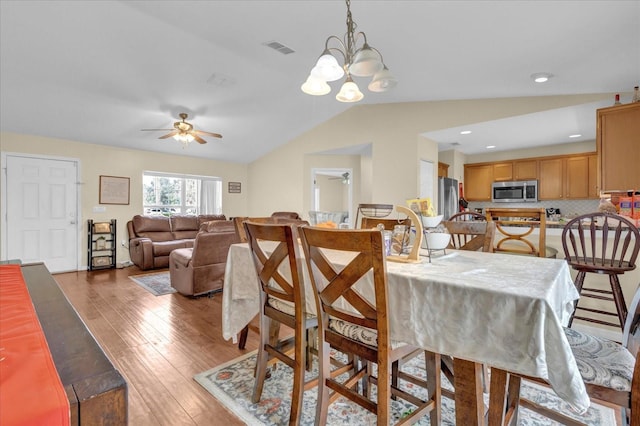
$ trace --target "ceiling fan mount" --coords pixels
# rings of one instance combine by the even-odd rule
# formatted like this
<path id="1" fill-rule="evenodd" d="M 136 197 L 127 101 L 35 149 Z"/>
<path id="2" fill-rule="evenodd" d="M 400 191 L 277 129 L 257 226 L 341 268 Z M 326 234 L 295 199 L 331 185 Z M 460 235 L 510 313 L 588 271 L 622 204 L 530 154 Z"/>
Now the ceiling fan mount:
<path id="1" fill-rule="evenodd" d="M 187 113 L 180 113 L 179 117 L 183 120 L 174 122 L 173 129 L 142 129 L 142 131 L 168 131 L 170 132 L 158 138 L 160 139 L 164 139 L 172 137 L 181 142 L 186 146 L 188 143 L 194 140 L 202 145 L 208 142 L 200 136 L 209 136 L 218 138 L 222 138 L 222 135 L 215 133 L 199 130 L 195 130 L 193 125 L 185 120 L 189 117 Z"/>

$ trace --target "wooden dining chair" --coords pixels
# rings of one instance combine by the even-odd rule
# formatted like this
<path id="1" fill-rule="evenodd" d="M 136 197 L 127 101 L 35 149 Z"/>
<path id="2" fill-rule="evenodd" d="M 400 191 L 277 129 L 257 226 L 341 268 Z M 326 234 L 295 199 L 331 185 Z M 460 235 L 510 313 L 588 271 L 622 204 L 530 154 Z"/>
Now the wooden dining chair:
<path id="1" fill-rule="evenodd" d="M 474 251 L 493 252 L 493 243 L 496 230 L 496 226 L 494 222 L 480 221 L 443 221 L 443 224 L 451 236 L 451 247 L 455 249 Z"/>
<path id="2" fill-rule="evenodd" d="M 256 378 L 251 402 L 256 403 L 260 401 L 267 373 L 267 364 L 275 358 L 293 369 L 293 389 L 291 399 L 290 425 L 299 425 L 302 409 L 303 391 L 316 385 L 317 380 L 305 384 L 305 371 L 308 367 L 309 349 L 307 342 L 309 330 L 316 328 L 318 323 L 317 318 L 306 311 L 305 291 L 303 279 L 303 261 L 300 256 L 299 248 L 293 227 L 287 224 L 262 224 L 245 221 L 243 225 L 248 239 L 258 278 L 260 290 L 260 341 L 256 364 Z M 293 336 L 281 339 L 273 332 L 280 323 L 294 330 Z M 293 347 L 293 357 L 289 354 Z"/>
<path id="3" fill-rule="evenodd" d="M 635 269 L 640 247 L 640 233 L 635 225 L 623 216 L 601 212 L 596 212 L 579 216 L 569 221 L 565 226 L 562 233 L 562 241 L 565 258 L 569 264 L 577 273 L 575 284 L 581 297 L 575 304 L 575 309 L 569 324 L 575 319 L 623 328 L 627 314 L 627 307 L 620 284 L 618 276 Z M 603 274 L 608 276 L 610 289 L 598 288 L 592 285 L 585 287 L 584 282 L 587 273 Z M 594 300 L 613 302 L 615 312 L 594 305 L 582 304 L 585 297 Z M 589 313 L 617 319 L 617 323 L 587 316 Z M 596 237 L 601 238 L 599 242 Z"/>
<path id="4" fill-rule="evenodd" d="M 316 297 L 318 316 L 318 347 L 319 369 L 318 397 L 315 425 L 326 425 L 329 400 L 338 394 L 377 415 L 377 426 L 387 426 L 391 421 L 391 397 L 400 397 L 414 404 L 417 408 L 395 424 L 410 424 L 426 414 L 430 414 L 431 424 L 439 424 L 441 412 L 440 354 L 424 351 L 425 359 L 427 399 L 423 400 L 402 390 L 392 383 L 392 365 L 414 351 L 415 347 L 392 340 L 389 327 L 389 303 L 387 295 L 387 278 L 382 233 L 376 230 L 341 230 L 300 227 L 305 255 Z M 330 377 L 330 364 L 329 355 L 332 348 L 343 353 L 352 355 L 354 373 L 340 380 Z M 345 258 L 346 266 L 340 266 L 328 259 L 338 253 Z M 371 384 L 377 385 L 377 400 L 370 399 Z M 412 382 L 416 385 L 425 382 L 416 376 Z M 374 377 L 373 364 L 377 364 L 377 373 Z M 372 287 L 360 288 L 371 282 Z M 408 379 L 408 373 L 399 378 Z M 368 288 L 368 297 L 363 296 Z"/>
<path id="5" fill-rule="evenodd" d="M 480 213 L 473 211 L 465 211 L 459 212 L 454 214 L 446 220 L 450 221 L 486 221 L 486 216 Z"/>
<path id="6" fill-rule="evenodd" d="M 586 387 L 587 392 L 590 398 L 612 404 L 621 408 L 622 426 L 640 426 L 640 284 L 635 293 L 624 328 L 622 344 L 603 338 L 595 336 L 569 328 L 565 328 L 565 333 Z M 520 397 L 519 405 L 537 412 L 562 424 L 579 426 L 584 424 L 550 409 Z M 539 383 L 542 379 L 534 379 L 526 377 Z"/>
<path id="7" fill-rule="evenodd" d="M 258 223 L 262 224 L 267 223 L 275 223 L 276 219 L 273 217 L 242 217 L 238 216 L 233 218 L 234 223 L 239 238 L 241 242 L 247 242 L 248 240 L 246 232 L 243 224 L 246 221 L 250 221 L 254 223 Z"/>
<path id="8" fill-rule="evenodd" d="M 382 224 L 385 230 L 393 231 L 395 225 L 401 225 L 410 226 L 412 221 L 408 218 L 399 219 L 392 219 L 386 218 L 384 219 L 380 218 L 366 217 L 362 217 L 361 222 L 361 229 L 371 229 L 376 228 L 378 224 Z"/>

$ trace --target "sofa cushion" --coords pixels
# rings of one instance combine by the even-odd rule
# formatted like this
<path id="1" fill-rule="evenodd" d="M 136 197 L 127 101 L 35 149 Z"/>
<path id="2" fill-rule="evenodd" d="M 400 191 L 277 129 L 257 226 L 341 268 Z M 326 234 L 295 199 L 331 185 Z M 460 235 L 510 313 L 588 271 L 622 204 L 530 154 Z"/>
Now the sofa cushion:
<path id="1" fill-rule="evenodd" d="M 219 215 L 209 214 L 198 215 L 198 227 L 195 229 L 200 229 L 200 226 L 206 222 L 213 221 L 226 221 L 226 216 L 222 214 Z"/>
<path id="2" fill-rule="evenodd" d="M 200 228 L 201 231 L 210 232 L 236 232 L 236 230 L 234 222 L 230 220 L 229 221 L 225 220 L 216 220 L 203 223 Z"/>
<path id="3" fill-rule="evenodd" d="M 174 250 L 180 248 L 186 248 L 187 246 L 185 240 L 172 240 L 174 241 L 153 242 L 153 253 L 154 257 L 163 256 L 168 256 Z"/>
<path id="4" fill-rule="evenodd" d="M 144 237 L 149 238 L 153 241 L 170 241 L 174 238 L 171 232 L 170 223 L 168 217 L 158 216 L 145 216 L 137 215 L 133 217 L 133 228 L 137 237 Z"/>
<path id="5" fill-rule="evenodd" d="M 193 230 L 189 230 L 177 231 L 172 232 L 173 236 L 175 240 L 195 239 L 196 235 L 197 235 L 198 231 L 197 229 Z"/>
<path id="6" fill-rule="evenodd" d="M 170 232 L 171 228 L 169 218 L 162 216 L 149 216 L 135 215 L 133 218 L 133 225 L 137 235 L 141 237 L 140 233 L 147 232 Z"/>
<path id="7" fill-rule="evenodd" d="M 198 216 L 192 215 L 175 215 L 170 218 L 171 224 L 171 231 L 175 232 L 180 231 L 198 231 L 199 227 L 199 221 Z M 192 238 L 196 236 L 194 235 Z"/>

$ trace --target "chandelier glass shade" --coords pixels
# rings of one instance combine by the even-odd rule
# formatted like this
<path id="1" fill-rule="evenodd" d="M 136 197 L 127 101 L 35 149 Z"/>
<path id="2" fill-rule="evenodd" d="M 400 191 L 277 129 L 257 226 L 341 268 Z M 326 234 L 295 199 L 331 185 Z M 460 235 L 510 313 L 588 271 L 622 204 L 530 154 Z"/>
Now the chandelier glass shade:
<path id="1" fill-rule="evenodd" d="M 309 76 L 300 89 L 305 93 L 318 96 L 328 94 L 331 89 L 327 82 L 337 81 L 346 75 L 344 83 L 336 98 L 339 102 L 357 102 L 364 96 L 351 76 L 362 77 L 373 77 L 368 89 L 373 92 L 384 92 L 396 86 L 397 81 L 386 66 L 379 51 L 368 45 L 365 32 L 354 32 L 357 26 L 353 21 L 350 9 L 350 0 L 346 0 L 347 10 L 347 32 L 343 39 L 333 35 L 327 38 L 324 50 L 318 59 Z M 335 55 L 336 53 L 344 61 L 340 64 Z M 362 38 L 362 45 L 358 48 L 358 42 Z"/>

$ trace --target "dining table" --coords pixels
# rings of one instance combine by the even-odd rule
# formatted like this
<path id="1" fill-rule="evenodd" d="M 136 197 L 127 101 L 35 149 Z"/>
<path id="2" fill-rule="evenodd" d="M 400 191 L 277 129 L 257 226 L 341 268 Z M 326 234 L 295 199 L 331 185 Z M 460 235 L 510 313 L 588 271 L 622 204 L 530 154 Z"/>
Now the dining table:
<path id="1" fill-rule="evenodd" d="M 567 324 L 579 295 L 573 282 L 568 265 L 564 260 L 516 255 L 447 249 L 428 258 L 421 255 L 419 262 L 386 262 L 390 329 L 392 338 L 434 352 L 453 357 L 456 412 L 456 423 L 467 425 L 496 424 L 503 421 L 503 417 L 490 416 L 488 411 L 505 413 L 509 402 L 506 398 L 496 398 L 502 405 L 493 410 L 486 411 L 483 398 L 482 373 L 483 365 L 498 373 L 542 379 L 579 414 L 585 412 L 590 405 L 590 400 L 563 328 Z M 240 243 L 230 246 L 226 267 L 222 306 L 222 329 L 224 339 L 235 339 L 260 311 L 259 286 L 248 243 Z M 307 312 L 316 313 L 315 297 L 306 266 L 303 270 Z M 373 301 L 373 286 L 371 282 L 361 282 L 358 287 L 365 297 Z M 337 253 L 330 260 L 337 265 L 346 264 L 345 254 Z"/>

